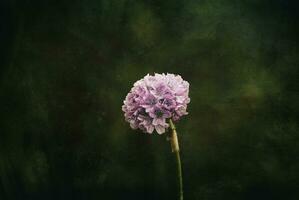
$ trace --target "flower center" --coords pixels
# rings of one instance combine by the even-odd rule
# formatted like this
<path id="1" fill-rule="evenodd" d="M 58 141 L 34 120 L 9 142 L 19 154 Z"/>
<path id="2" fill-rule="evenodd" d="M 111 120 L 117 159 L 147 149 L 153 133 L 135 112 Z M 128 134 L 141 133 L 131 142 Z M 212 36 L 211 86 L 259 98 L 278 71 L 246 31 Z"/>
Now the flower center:
<path id="1" fill-rule="evenodd" d="M 164 103 L 165 105 L 169 106 L 173 103 L 168 99 L 166 99 Z"/>
<path id="2" fill-rule="evenodd" d="M 162 110 L 158 109 L 156 109 L 155 112 L 155 114 L 158 118 L 163 116 L 163 114 L 164 114 Z"/>

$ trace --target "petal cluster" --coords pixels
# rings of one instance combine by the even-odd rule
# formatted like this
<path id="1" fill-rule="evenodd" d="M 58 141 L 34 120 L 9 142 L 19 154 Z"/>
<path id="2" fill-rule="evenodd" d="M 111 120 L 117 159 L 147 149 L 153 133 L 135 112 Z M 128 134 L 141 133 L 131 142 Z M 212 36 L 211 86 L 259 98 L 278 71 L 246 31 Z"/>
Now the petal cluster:
<path id="1" fill-rule="evenodd" d="M 122 107 L 126 121 L 130 123 L 130 126 L 134 129 L 140 129 L 144 132 L 151 133 L 155 130 L 160 134 L 164 133 L 169 126 L 166 119 L 171 119 L 175 121 L 179 120 L 183 115 L 187 115 L 187 105 L 190 101 L 189 95 L 189 83 L 181 78 L 181 76 L 167 73 L 168 74 L 156 74 L 154 75 L 147 75 L 142 79 L 136 82 L 131 90 L 127 95 L 124 101 L 124 105 Z"/>

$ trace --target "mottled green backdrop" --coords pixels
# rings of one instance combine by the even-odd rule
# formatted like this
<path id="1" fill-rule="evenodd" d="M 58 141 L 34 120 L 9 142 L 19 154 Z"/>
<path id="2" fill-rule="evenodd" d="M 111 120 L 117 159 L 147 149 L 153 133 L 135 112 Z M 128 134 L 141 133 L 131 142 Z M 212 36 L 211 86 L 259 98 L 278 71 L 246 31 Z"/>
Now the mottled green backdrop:
<path id="1" fill-rule="evenodd" d="M 0 66 L 0 200 L 29 199 L 70 200 L 129 199 L 176 199 L 176 169 L 174 157 L 164 135 L 150 135 L 131 130 L 124 120 L 121 108 L 122 102 L 134 82 L 148 73 L 167 72 L 179 74 L 190 83 L 191 102 L 188 109 L 189 113 L 177 126 L 181 146 L 186 200 L 295 200 L 299 199 L 299 97 L 298 93 L 299 36 L 299 10 L 295 0 L 104 0 L 2 0 L 0 4 L 0 37 L 1 53 Z"/>

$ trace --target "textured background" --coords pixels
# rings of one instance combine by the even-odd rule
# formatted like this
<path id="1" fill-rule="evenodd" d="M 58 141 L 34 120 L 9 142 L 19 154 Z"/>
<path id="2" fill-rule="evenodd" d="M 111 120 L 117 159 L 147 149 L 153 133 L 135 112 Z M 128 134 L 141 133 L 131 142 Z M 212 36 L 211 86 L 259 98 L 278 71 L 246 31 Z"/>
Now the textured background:
<path id="1" fill-rule="evenodd" d="M 174 159 L 164 135 L 149 135 L 131 130 L 124 120 L 121 108 L 122 102 L 134 82 L 148 73 L 159 72 L 168 72 L 180 74 L 189 81 L 191 102 L 188 109 L 189 113 L 177 126 L 181 145 L 186 199 L 213 200 L 227 199 L 234 200 L 264 200 L 283 199 L 294 200 L 299 198 L 299 129 L 298 125 L 299 103 L 298 87 L 299 41 L 299 9 L 293 0 L 162 0 L 145 0 L 141 1 L 127 0 L 2 0 L 0 4 L 0 40 L 1 44 L 0 99 L 0 199 L 64 199 L 176 199 L 176 172 Z"/>

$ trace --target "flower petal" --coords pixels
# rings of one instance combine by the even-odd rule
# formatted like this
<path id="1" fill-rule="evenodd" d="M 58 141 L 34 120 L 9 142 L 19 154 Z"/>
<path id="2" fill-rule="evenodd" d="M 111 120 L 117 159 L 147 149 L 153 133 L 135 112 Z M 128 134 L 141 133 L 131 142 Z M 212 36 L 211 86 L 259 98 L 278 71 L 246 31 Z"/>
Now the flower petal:
<path id="1" fill-rule="evenodd" d="M 158 134 L 163 134 L 165 132 L 165 128 L 163 126 L 159 125 L 158 125 L 156 126 L 155 127 L 155 128 Z"/>

